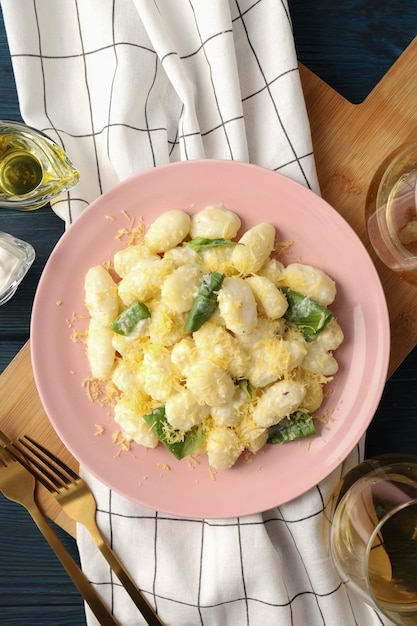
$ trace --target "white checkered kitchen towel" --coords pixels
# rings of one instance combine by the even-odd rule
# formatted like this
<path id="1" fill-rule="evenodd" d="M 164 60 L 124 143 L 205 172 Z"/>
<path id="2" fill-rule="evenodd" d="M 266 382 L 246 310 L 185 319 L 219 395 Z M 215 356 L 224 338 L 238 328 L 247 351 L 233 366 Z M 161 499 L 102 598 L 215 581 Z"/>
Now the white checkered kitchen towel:
<path id="1" fill-rule="evenodd" d="M 143 170 L 172 161 L 201 158 L 218 158 L 252 162 L 288 176 L 318 191 L 308 122 L 299 78 L 289 10 L 286 0 L 1 0 L 23 119 L 61 144 L 80 170 L 81 183 L 53 207 L 69 225 L 92 200 L 120 181 Z M 120 556 L 167 626 L 336 626 L 367 626 L 390 623 L 348 592 L 329 561 L 324 504 L 342 473 L 361 459 L 359 446 L 338 470 L 307 494 L 284 506 L 249 517 L 220 520 L 193 520 L 171 517 L 129 502 L 85 474 L 97 498 L 100 524 Z M 145 623 L 83 529 L 78 528 L 78 541 L 83 567 L 123 626 Z M 86 608 L 89 626 L 97 622 Z"/>

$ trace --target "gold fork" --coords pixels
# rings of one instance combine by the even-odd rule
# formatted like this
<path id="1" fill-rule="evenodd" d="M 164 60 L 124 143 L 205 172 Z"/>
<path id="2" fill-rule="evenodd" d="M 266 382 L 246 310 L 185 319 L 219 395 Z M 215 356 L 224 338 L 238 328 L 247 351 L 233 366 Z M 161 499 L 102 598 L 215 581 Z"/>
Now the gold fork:
<path id="1" fill-rule="evenodd" d="M 36 482 L 34 477 L 3 448 L 0 448 L 0 489 L 5 497 L 25 507 L 71 578 L 77 588 L 101 624 L 108 626 L 117 626 L 118 623 L 104 604 L 94 588 L 69 553 L 43 515 L 36 503 L 34 495 Z"/>
<path id="2" fill-rule="evenodd" d="M 50 492 L 56 499 L 70 518 L 84 525 L 114 572 L 122 583 L 131 598 L 147 622 L 149 626 L 164 626 L 155 611 L 144 596 L 139 590 L 131 577 L 108 544 L 96 523 L 96 501 L 90 489 L 83 479 L 78 475 L 62 461 L 43 446 L 27 436 L 19 439 L 19 447 L 12 442 L 0 430 L 0 437 L 10 454 L 30 471 Z"/>

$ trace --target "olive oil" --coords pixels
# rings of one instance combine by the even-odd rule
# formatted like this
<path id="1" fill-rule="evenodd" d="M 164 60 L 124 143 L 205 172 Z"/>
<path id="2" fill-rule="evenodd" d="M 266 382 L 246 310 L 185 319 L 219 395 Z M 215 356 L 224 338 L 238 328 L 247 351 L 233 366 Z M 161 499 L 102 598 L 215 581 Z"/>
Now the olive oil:
<path id="1" fill-rule="evenodd" d="M 17 122 L 0 121 L 0 207 L 9 207 L 24 210 L 33 210 L 45 205 L 51 200 L 76 185 L 79 179 L 79 173 L 68 157 L 58 145 L 41 132 Z"/>

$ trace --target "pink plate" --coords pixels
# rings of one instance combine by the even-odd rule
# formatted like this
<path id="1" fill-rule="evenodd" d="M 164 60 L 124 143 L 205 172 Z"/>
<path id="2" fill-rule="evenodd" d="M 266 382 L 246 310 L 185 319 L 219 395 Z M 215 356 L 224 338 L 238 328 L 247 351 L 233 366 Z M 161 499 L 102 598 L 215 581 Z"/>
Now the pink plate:
<path id="1" fill-rule="evenodd" d="M 375 268 L 359 238 L 339 214 L 318 196 L 290 179 L 260 167 L 231 161 L 202 160 L 182 162 L 156 168 L 123 182 L 93 202 L 60 239 L 45 268 L 35 298 L 31 329 L 32 361 L 37 388 L 49 419 L 64 443 L 81 464 L 108 486 L 132 500 L 159 511 L 182 516 L 204 518 L 226 518 L 259 512 L 284 503 L 300 495 L 326 477 L 350 452 L 366 430 L 378 405 L 386 379 L 390 344 L 388 315 L 384 294 Z M 249 462 L 243 458 L 229 471 L 210 472 L 205 458 L 201 457 L 198 464 L 185 459 L 178 461 L 161 445 L 152 451 L 133 444 L 131 451 L 118 454 L 111 437 L 116 430 L 110 408 L 91 402 L 82 384 L 89 372 L 83 344 L 71 341 L 71 333 L 86 329 L 83 283 L 88 268 L 107 261 L 122 244 L 114 235 L 128 224 L 127 215 L 148 226 L 162 212 L 175 208 L 192 213 L 210 204 L 221 204 L 240 215 L 243 230 L 265 220 L 275 225 L 278 239 L 293 241 L 288 260 L 297 260 L 320 268 L 334 278 L 338 288 L 337 299 L 331 307 L 344 331 L 345 341 L 335 354 L 340 367 L 320 414 L 328 416 L 328 423 L 320 426 L 318 435 L 310 439 L 287 444 L 266 446 Z M 104 434 L 97 435 L 97 425 L 104 426 Z"/>

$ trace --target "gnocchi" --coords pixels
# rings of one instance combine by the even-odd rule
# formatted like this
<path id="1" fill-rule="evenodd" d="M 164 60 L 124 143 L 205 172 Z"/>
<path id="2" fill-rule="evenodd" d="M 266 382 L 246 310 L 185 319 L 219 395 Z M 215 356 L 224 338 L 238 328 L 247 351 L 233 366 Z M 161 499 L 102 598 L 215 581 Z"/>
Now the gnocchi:
<path id="1" fill-rule="evenodd" d="M 230 277 L 224 279 L 222 287 L 218 295 L 219 312 L 224 321 L 226 328 L 236 335 L 250 334 L 255 327 L 257 320 L 257 309 L 255 299 L 252 290 L 246 281 L 238 277 Z"/>
<path id="2" fill-rule="evenodd" d="M 92 267 L 85 276 L 85 303 L 90 316 L 87 340 L 87 355 L 93 377 L 111 382 L 119 390 L 113 416 L 126 442 L 134 441 L 144 447 L 153 448 L 161 441 L 185 441 L 189 434 L 197 432 L 195 454 L 207 454 L 209 465 L 221 471 L 232 467 L 245 450 L 255 453 L 267 443 L 269 429 L 299 411 L 312 413 L 322 405 L 325 384 L 339 369 L 333 353 L 343 342 L 343 332 L 333 315 L 317 335 L 305 336 L 287 315 L 290 300 L 286 290 L 293 290 L 323 307 L 330 305 L 336 297 L 336 284 L 320 269 L 299 263 L 284 264 L 274 255 L 277 233 L 271 224 L 261 223 L 247 230 L 237 240 L 242 224 L 238 215 L 223 207 L 209 206 L 191 216 L 183 210 L 165 212 L 151 224 L 140 242 L 122 249 L 114 255 L 113 273 L 102 266 Z M 147 307 L 150 316 L 135 323 L 127 336 L 120 333 L 114 320 L 138 301 Z M 163 408 L 164 440 L 154 431 L 148 417 Z M 210 309 L 199 324 L 190 325 L 190 316 L 199 316 L 209 303 Z M 203 249 L 187 246 L 197 238 L 209 243 Z M 205 280 L 215 275 L 216 281 Z"/>
<path id="3" fill-rule="evenodd" d="M 181 243 L 189 233 L 191 222 L 190 216 L 185 212 L 178 210 L 171 210 L 160 215 L 150 226 L 144 237 L 144 242 L 150 251 L 156 253 L 165 252 Z"/>
<path id="4" fill-rule="evenodd" d="M 234 212 L 213 206 L 209 206 L 195 214 L 191 221 L 190 233 L 192 238 L 200 236 L 213 239 L 217 238 L 234 239 L 239 231 L 241 224 L 240 218 Z"/>
<path id="5" fill-rule="evenodd" d="M 265 223 L 261 223 L 246 231 L 239 240 L 239 245 L 233 249 L 232 258 L 232 263 L 238 272 L 245 275 L 253 274 L 260 270 L 270 255 L 273 249 L 275 241 L 275 229 L 271 224 Z"/>
<path id="6" fill-rule="evenodd" d="M 308 297 L 312 298 L 324 306 L 327 306 L 334 301 L 336 294 L 336 286 L 334 281 L 321 270 L 312 266 L 299 263 L 291 263 L 282 271 L 282 280 L 292 289 L 303 294 Z"/>
<path id="7" fill-rule="evenodd" d="M 85 288 L 86 296 L 85 303 L 91 317 L 98 321 L 104 326 L 108 326 L 118 314 L 119 306 L 119 299 L 117 290 L 117 286 L 113 279 L 103 266 L 96 266 L 89 269 L 85 278 Z"/>
<path id="8" fill-rule="evenodd" d="M 112 343 L 112 338 L 113 334 L 109 326 L 105 326 L 99 321 L 93 317 L 89 320 L 87 343 L 87 351 L 91 372 L 94 378 L 104 379 L 110 376 L 114 365 L 115 357 L 115 350 Z"/>

